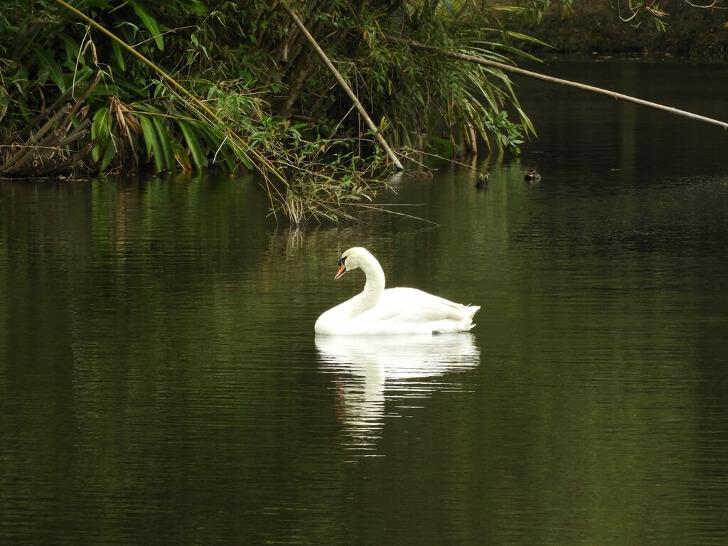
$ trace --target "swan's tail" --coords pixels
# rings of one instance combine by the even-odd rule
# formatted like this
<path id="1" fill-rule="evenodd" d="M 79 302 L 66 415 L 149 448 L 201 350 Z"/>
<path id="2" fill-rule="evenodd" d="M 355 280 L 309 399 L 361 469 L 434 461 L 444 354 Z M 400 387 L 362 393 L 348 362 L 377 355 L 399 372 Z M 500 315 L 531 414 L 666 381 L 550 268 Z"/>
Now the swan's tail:
<path id="1" fill-rule="evenodd" d="M 474 316 L 481 308 L 482 307 L 478 306 L 466 305 L 468 306 L 463 306 L 463 311 L 465 315 L 468 319 L 472 320 Z"/>
<path id="2" fill-rule="evenodd" d="M 467 306 L 462 306 L 462 312 L 463 314 L 461 331 L 467 331 L 471 330 L 475 327 L 475 323 L 472 322 L 474 315 L 479 311 L 481 307 L 479 306 L 465 305 Z"/>

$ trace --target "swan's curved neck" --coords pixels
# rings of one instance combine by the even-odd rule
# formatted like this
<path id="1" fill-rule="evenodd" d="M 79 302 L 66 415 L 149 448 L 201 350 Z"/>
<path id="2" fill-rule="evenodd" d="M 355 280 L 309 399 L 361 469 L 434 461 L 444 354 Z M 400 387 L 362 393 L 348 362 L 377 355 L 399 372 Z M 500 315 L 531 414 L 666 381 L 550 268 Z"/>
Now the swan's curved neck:
<path id="1" fill-rule="evenodd" d="M 383 269 L 377 260 L 371 254 L 360 258 L 359 266 L 364 272 L 366 277 L 366 281 L 364 289 L 362 293 L 366 299 L 375 302 L 380 297 L 384 290 L 385 286 L 385 277 Z"/>

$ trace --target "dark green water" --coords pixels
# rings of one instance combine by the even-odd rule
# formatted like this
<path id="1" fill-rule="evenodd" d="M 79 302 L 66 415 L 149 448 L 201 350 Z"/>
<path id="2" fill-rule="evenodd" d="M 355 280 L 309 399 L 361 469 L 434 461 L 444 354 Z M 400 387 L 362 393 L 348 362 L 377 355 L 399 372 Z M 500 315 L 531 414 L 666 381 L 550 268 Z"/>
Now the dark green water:
<path id="1" fill-rule="evenodd" d="M 719 129 L 562 89 L 521 82 L 523 100 L 539 127 L 542 140 L 530 144 L 521 160 L 494 167 L 486 190 L 477 191 L 466 173 L 443 171 L 431 181 L 402 180 L 396 201 L 424 204 L 411 211 L 440 224 L 437 228 L 392 217 L 378 217 L 366 225 L 291 231 L 265 219 L 265 203 L 254 184 L 221 178 L 0 184 L 0 544 L 357 544 L 720 545 L 728 543 L 728 137 Z M 352 245 L 366 245 L 381 259 L 391 285 L 411 285 L 458 301 L 482 305 L 473 334 L 416 339 L 314 340 L 313 323 L 319 313 L 359 290 L 364 279 L 355 272 L 334 283 L 338 253 Z M 553 66 L 548 70 L 728 120 L 728 106 L 715 95 L 728 84 L 726 67 L 573 64 Z M 544 178 L 537 186 L 523 182 L 522 168 L 536 166 Z"/>

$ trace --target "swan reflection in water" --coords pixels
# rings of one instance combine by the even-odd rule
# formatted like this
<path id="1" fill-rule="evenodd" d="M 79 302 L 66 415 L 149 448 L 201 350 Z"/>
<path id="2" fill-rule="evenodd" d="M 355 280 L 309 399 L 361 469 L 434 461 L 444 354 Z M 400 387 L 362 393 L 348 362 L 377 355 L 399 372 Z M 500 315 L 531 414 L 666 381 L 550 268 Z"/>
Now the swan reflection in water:
<path id="1" fill-rule="evenodd" d="M 322 368 L 325 372 L 334 374 L 339 402 L 337 411 L 356 448 L 371 449 L 381 433 L 385 416 L 393 416 L 391 402 L 404 399 L 421 398 L 436 390 L 446 388 L 461 388 L 456 379 L 451 373 L 475 368 L 480 360 L 480 352 L 474 342 L 474 335 L 467 333 L 428 336 L 420 335 L 366 336 L 317 336 L 315 340 Z M 388 400 L 391 407 L 384 408 Z"/>

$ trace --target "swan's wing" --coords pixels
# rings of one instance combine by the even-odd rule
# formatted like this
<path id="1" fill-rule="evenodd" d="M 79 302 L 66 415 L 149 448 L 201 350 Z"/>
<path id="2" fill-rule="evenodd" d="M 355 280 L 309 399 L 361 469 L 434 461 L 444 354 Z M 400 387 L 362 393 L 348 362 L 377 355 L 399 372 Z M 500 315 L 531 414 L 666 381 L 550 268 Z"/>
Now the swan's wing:
<path id="1" fill-rule="evenodd" d="M 361 314 L 354 319 L 365 322 L 374 321 L 392 321 L 413 323 L 424 322 L 432 322 L 446 320 L 460 321 L 471 318 L 479 308 L 465 306 L 437 296 L 432 295 L 417 289 L 407 288 L 394 288 L 385 290 L 377 305 Z"/>

